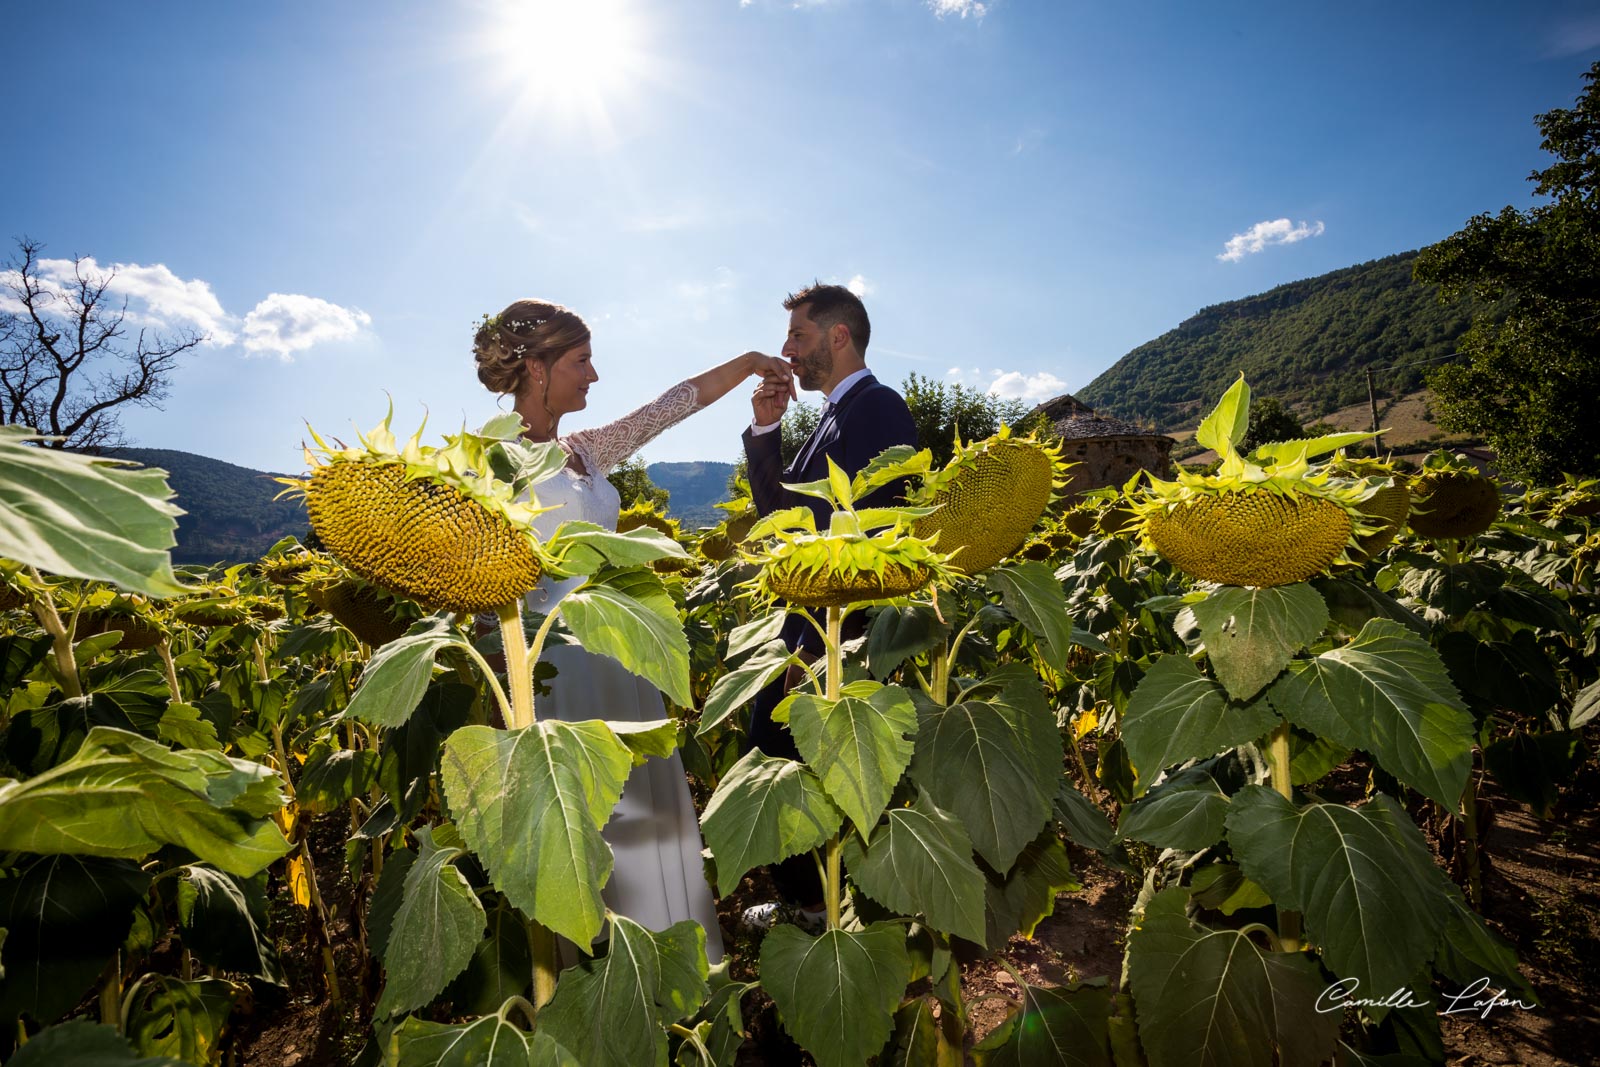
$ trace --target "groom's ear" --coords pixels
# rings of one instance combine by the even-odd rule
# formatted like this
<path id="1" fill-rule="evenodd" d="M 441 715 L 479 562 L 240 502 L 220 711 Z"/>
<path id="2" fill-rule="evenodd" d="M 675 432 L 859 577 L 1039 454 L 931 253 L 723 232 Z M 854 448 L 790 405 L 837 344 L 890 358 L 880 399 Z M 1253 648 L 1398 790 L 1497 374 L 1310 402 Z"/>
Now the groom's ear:
<path id="1" fill-rule="evenodd" d="M 836 323 L 828 329 L 830 348 L 837 350 L 850 344 L 852 340 L 849 328 L 845 323 Z"/>

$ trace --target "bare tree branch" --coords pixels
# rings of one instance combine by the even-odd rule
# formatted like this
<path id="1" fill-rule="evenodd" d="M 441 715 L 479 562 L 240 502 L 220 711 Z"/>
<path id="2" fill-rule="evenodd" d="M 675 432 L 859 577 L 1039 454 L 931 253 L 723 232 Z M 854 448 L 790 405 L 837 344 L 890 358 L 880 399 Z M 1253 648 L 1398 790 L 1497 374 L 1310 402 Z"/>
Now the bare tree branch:
<path id="1" fill-rule="evenodd" d="M 105 300 L 116 274 L 86 269 L 84 257 L 73 257 L 73 282 L 64 285 L 48 277 L 39 254 L 43 245 L 26 237 L 17 240 L 18 254 L 0 268 L 0 278 L 13 306 L 0 309 L 0 422 L 28 425 L 59 440 L 48 442 L 48 447 L 93 451 L 123 444 L 117 410 L 128 403 L 160 408 L 180 358 L 207 340 L 207 336 L 189 329 L 155 336 L 141 329 L 130 348 L 126 342 L 127 299 L 118 307 L 108 307 Z"/>

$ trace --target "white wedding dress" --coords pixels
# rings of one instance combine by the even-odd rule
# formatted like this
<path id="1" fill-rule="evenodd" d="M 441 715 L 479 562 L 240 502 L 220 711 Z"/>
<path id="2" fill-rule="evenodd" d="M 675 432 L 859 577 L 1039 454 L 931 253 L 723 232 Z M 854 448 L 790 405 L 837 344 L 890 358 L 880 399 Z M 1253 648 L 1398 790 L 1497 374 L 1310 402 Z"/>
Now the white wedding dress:
<path id="1" fill-rule="evenodd" d="M 705 927 L 707 959 L 714 964 L 723 956 L 722 938 L 710 888 L 703 874 L 699 825 L 679 755 L 651 759 L 633 770 L 603 835 L 615 854 L 615 869 L 602 894 L 609 908 L 657 932 L 687 918 Z M 536 516 L 534 524 L 541 539 L 548 539 L 564 521 L 581 520 L 615 530 L 620 508 L 620 496 L 604 475 L 653 438 L 700 408 L 694 384 L 684 382 L 614 423 L 559 438 L 564 448 L 582 461 L 585 475 L 568 467 L 535 488 L 539 506 L 555 508 Z M 575 645 L 547 646 L 540 657 L 558 669 L 549 694 L 536 697 L 537 714 L 564 720 L 652 721 L 669 717 L 659 690 L 609 657 L 595 654 Z M 580 577 L 560 582 L 543 581 L 525 597 L 530 611 L 546 614 L 585 579 Z"/>

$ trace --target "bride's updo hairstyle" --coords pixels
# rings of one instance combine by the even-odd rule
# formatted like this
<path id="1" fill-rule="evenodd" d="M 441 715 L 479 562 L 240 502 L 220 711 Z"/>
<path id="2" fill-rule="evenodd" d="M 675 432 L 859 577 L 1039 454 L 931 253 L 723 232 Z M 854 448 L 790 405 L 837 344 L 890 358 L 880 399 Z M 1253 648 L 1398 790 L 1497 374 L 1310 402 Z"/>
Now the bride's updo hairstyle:
<path id="1" fill-rule="evenodd" d="M 489 390 L 498 394 L 519 394 L 526 376 L 526 359 L 532 357 L 541 361 L 547 369 L 565 352 L 590 340 L 590 330 L 578 314 L 558 304 L 529 299 L 514 301 L 496 316 L 486 317 L 476 333 L 473 345 L 478 377 Z"/>

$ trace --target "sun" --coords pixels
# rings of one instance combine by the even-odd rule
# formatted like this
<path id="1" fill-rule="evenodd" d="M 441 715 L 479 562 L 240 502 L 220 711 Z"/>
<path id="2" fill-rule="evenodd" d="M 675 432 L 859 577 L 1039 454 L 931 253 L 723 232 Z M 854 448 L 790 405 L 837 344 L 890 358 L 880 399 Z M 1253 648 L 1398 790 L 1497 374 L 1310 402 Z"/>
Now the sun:
<path id="1" fill-rule="evenodd" d="M 644 62 L 639 43 L 640 19 L 627 0 L 492 0 L 484 31 L 484 49 L 492 55 L 495 77 L 510 84 L 518 94 L 520 109 L 537 109 L 546 113 L 603 120 L 610 105 L 626 94 L 643 70 Z"/>

